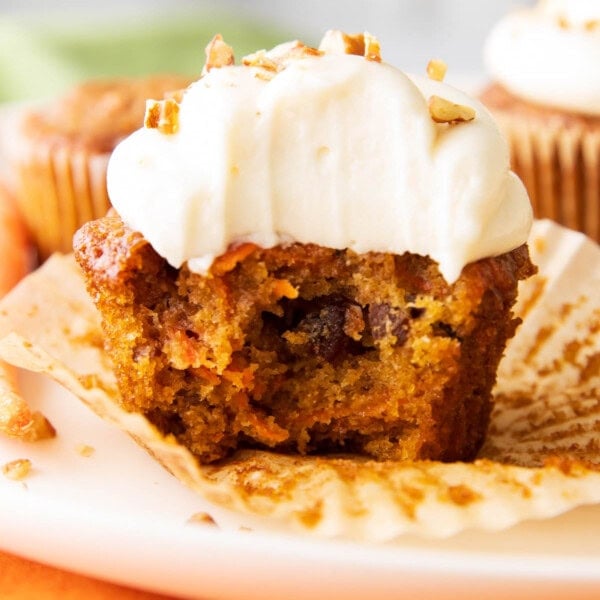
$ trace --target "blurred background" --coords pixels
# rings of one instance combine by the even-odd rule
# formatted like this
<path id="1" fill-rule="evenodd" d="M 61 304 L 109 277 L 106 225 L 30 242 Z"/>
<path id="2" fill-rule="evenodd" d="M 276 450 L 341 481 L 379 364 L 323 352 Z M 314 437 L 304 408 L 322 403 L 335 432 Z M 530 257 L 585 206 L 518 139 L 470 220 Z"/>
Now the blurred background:
<path id="1" fill-rule="evenodd" d="M 79 80 L 91 77 L 169 72 L 199 74 L 204 62 L 204 46 L 215 32 L 221 32 L 234 49 L 238 58 L 252 51 L 295 38 L 316 45 L 325 30 L 332 28 L 353 32 L 368 30 L 380 39 L 384 60 L 410 72 L 423 72 L 430 57 L 443 58 L 449 65 L 447 81 L 459 86 L 470 86 L 485 81 L 481 55 L 482 44 L 491 27 L 501 15 L 518 5 L 531 4 L 533 0 L 302 0 L 99 0 L 0 0 L 0 102 L 53 96 Z"/>

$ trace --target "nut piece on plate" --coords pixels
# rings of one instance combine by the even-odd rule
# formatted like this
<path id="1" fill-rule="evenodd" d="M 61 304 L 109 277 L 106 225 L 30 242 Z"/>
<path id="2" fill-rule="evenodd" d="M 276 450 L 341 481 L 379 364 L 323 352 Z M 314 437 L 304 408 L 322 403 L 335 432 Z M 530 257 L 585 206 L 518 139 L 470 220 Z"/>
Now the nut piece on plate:
<path id="1" fill-rule="evenodd" d="M 186 522 L 190 524 L 196 524 L 208 526 L 213 526 L 213 527 L 217 525 L 213 517 L 209 513 L 201 511 L 202 512 L 197 512 L 193 514 L 188 518 Z"/>
<path id="2" fill-rule="evenodd" d="M 76 450 L 79 455 L 85 458 L 88 458 L 92 456 L 95 452 L 95 448 L 87 444 L 82 443 L 82 444 L 77 445 Z"/>
<path id="3" fill-rule="evenodd" d="M 17 387 L 16 376 L 12 366 L 6 364 L 0 360 L 0 433 L 10 437 L 18 438 L 24 441 L 36 441 L 54 437 L 56 433 L 54 428 L 45 416 L 39 412 L 32 410 L 20 394 Z"/>
<path id="4" fill-rule="evenodd" d="M 2 473 L 8 478 L 16 481 L 20 481 L 26 478 L 29 474 L 31 470 L 31 461 L 28 459 L 16 459 L 3 465 L 2 469 Z"/>

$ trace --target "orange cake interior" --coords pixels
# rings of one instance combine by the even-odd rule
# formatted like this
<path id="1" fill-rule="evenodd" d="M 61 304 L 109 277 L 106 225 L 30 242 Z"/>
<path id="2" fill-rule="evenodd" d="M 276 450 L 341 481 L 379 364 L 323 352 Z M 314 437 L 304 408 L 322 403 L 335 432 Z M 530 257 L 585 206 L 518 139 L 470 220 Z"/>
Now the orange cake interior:
<path id="1" fill-rule="evenodd" d="M 519 321 L 511 313 L 519 281 L 533 272 L 526 246 L 467 265 L 456 283 L 448 285 L 431 259 L 413 254 L 357 253 L 306 244 L 293 244 L 266 249 L 247 243 L 233 247 L 215 260 L 206 276 L 170 266 L 141 235 L 127 228 L 118 216 L 111 215 L 85 225 L 75 237 L 75 252 L 103 321 L 108 351 L 113 361 L 124 408 L 142 413 L 165 434 L 171 434 L 202 462 L 212 462 L 232 454 L 238 448 L 258 447 L 298 453 L 356 453 L 378 459 L 421 459 L 460 460 L 473 458 L 482 442 L 489 419 L 495 372 L 507 339 L 512 336 Z"/>

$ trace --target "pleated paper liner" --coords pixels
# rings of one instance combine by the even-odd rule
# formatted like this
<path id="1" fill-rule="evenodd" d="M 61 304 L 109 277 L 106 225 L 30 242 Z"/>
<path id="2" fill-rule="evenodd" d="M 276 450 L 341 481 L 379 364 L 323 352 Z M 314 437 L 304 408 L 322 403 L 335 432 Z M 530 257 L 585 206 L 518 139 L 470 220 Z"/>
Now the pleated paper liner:
<path id="1" fill-rule="evenodd" d="M 72 248 L 72 238 L 75 231 L 87 221 L 104 216 L 110 206 L 106 186 L 106 169 L 110 153 L 94 153 L 84 149 L 72 148 L 68 144 L 55 146 L 51 143 L 36 140 L 23 143 L 18 161 L 17 198 L 38 249 L 42 261 L 55 251 L 70 252 Z"/>
<path id="2" fill-rule="evenodd" d="M 575 125 L 568 127 L 553 123 L 551 119 L 527 120 L 520 115 L 501 111 L 494 111 L 494 116 L 509 142 L 513 168 L 523 181 L 529 193 L 536 217 L 551 219 L 567 227 L 583 232 L 600 243 L 600 127 L 590 131 L 583 125 Z"/>
<path id="3" fill-rule="evenodd" d="M 523 321 L 499 368 L 495 408 L 490 429 L 481 456 L 527 466 L 539 466 L 550 456 L 569 457 L 600 466 L 600 246 L 582 235 L 559 227 L 550 221 L 538 221 L 529 240 L 532 260 L 539 268 L 539 273 L 523 285 L 516 308 Z"/>
<path id="4" fill-rule="evenodd" d="M 15 107 L 9 118 L 9 132 L 4 129 L 7 118 L 1 114 L 0 151 L 16 176 L 11 177 L 11 183 L 38 248 L 41 259 L 45 259 L 54 251 L 71 252 L 73 234 L 85 222 L 105 215 L 110 205 L 106 188 L 106 169 L 112 149 L 117 142 L 143 125 L 146 98 L 161 98 L 167 93 L 185 88 L 191 81 L 185 76 L 164 74 L 138 78 L 114 78 L 107 80 L 87 81 L 69 90 L 60 98 L 32 106 Z"/>
<path id="5" fill-rule="evenodd" d="M 443 537 L 469 529 L 500 530 L 527 519 L 546 519 L 584 504 L 600 503 L 600 452 L 593 435 L 600 427 L 600 392 L 598 366 L 600 362 L 600 247 L 578 234 L 545 221 L 536 223 L 531 238 L 531 251 L 541 270 L 536 277 L 523 283 L 518 309 L 525 321 L 507 350 L 496 390 L 497 401 L 489 436 L 480 458 L 472 463 L 406 462 L 376 462 L 352 456 L 308 457 L 282 455 L 264 451 L 239 451 L 229 460 L 210 466 L 199 466 L 190 453 L 171 438 L 162 436 L 140 415 L 121 411 L 108 359 L 103 351 L 98 318 L 71 256 L 55 256 L 14 290 L 0 305 L 0 357 L 25 368 L 49 374 L 83 400 L 91 409 L 129 433 L 172 473 L 214 505 L 217 522 L 222 509 L 236 510 L 237 524 L 256 525 L 257 520 L 275 527 L 328 536 L 344 536 L 361 540 L 386 541 L 406 533 Z"/>

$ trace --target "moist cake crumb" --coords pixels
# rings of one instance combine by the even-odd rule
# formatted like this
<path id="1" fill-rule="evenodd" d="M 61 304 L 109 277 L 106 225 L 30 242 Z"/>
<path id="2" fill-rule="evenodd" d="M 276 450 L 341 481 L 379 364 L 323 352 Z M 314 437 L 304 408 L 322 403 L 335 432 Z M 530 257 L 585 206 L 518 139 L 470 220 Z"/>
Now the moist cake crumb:
<path id="1" fill-rule="evenodd" d="M 222 459 L 241 448 L 267 448 L 299 454 L 356 453 L 381 460 L 430 459 L 450 461 L 472 459 L 482 443 L 488 423 L 497 364 L 519 321 L 511 313 L 519 281 L 534 272 L 526 246 L 466 265 L 458 281 L 449 286 L 432 259 L 409 253 L 401 255 L 371 252 L 364 254 L 299 243 L 265 249 L 251 244 L 235 247 L 217 259 L 206 276 L 170 266 L 141 235 L 126 227 L 118 216 L 112 215 L 85 225 L 75 237 L 75 252 L 102 318 L 108 353 L 112 356 L 124 408 L 144 414 L 162 433 L 172 435 L 205 464 Z"/>

